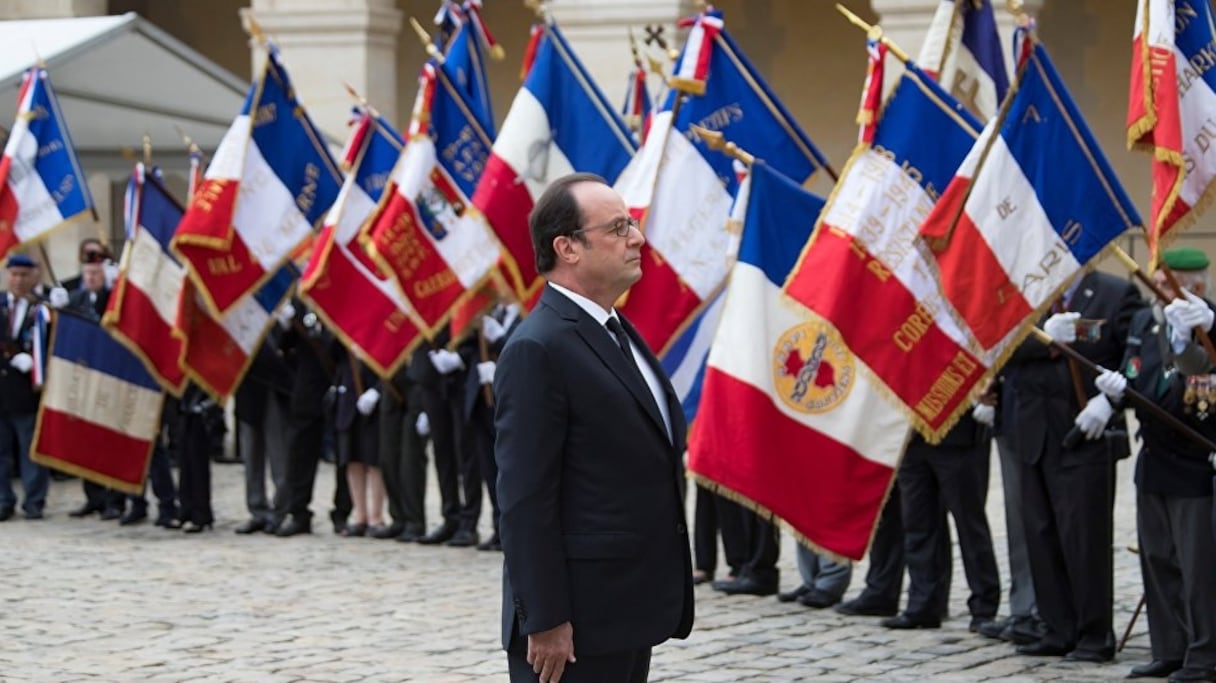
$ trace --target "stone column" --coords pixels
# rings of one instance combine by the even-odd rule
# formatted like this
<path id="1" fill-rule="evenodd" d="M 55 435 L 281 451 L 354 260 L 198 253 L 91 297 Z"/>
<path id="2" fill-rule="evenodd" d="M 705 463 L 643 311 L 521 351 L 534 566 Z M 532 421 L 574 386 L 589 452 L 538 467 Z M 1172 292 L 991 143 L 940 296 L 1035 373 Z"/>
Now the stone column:
<path id="1" fill-rule="evenodd" d="M 252 16 L 279 48 L 299 97 L 317 126 L 339 144 L 343 141 L 352 100 L 342 83 L 349 82 L 390 121 L 397 121 L 397 56 L 398 36 L 402 27 L 402 14 L 394 0 L 252 0 L 250 8 L 241 10 L 245 17 Z M 265 58 L 264 49 L 253 45 L 254 74 L 258 73 Z"/>
<path id="2" fill-rule="evenodd" d="M 638 41 L 642 41 L 646 34 L 644 28 L 648 25 L 661 26 L 663 35 L 670 47 L 678 48 L 682 45 L 683 35 L 676 36 L 675 23 L 680 18 L 697 12 L 695 0 L 562 0 L 549 6 L 562 31 L 589 72 L 611 102 L 619 106 L 624 96 L 627 76 L 632 64 L 627 31 L 632 28 Z M 657 47 L 652 47 L 652 52 L 657 55 Z"/>
<path id="3" fill-rule="evenodd" d="M 74 17 L 97 16 L 107 14 L 107 0 L 0 0 L 0 17 L 8 19 L 70 18 Z"/>

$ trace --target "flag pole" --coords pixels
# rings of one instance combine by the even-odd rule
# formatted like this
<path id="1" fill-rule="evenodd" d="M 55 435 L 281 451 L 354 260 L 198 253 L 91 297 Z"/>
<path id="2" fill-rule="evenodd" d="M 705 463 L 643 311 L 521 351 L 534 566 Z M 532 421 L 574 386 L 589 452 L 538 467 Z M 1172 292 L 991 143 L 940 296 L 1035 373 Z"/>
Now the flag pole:
<path id="1" fill-rule="evenodd" d="M 1112 242 L 1111 247 L 1111 253 L 1141 282 L 1152 292 L 1162 304 L 1168 304 L 1173 298 L 1157 286 L 1134 259 L 1120 247 Z M 1194 331 L 1213 362 L 1216 362 L 1216 349 L 1207 331 L 1196 325 Z M 1169 285 L 1181 295 L 1183 290 L 1171 269 L 1163 262 L 1159 262 L 1159 267 L 1162 271 Z"/>
<path id="2" fill-rule="evenodd" d="M 1150 399 L 1128 387 L 1124 392 L 1125 397 L 1134 405 L 1144 410 L 1192 442 L 1205 448 L 1210 452 L 1216 452 L 1216 444 L 1159 406 Z M 1057 342 L 1043 330 L 1033 326 L 1030 333 L 1042 343 L 1057 350 L 1079 365 L 1083 366 L 1096 375 L 1105 370 L 1068 345 Z"/>
<path id="3" fill-rule="evenodd" d="M 755 157 L 738 146 L 736 143 L 726 140 L 724 135 L 719 131 L 713 131 L 694 124 L 691 128 L 705 143 L 708 148 L 725 154 L 730 157 L 739 161 L 750 168 L 755 163 Z"/>
<path id="4" fill-rule="evenodd" d="M 424 46 L 426 53 L 440 65 L 444 64 L 445 58 L 441 51 L 434 45 L 429 35 L 417 20 L 412 15 L 409 19 L 409 23 Z"/>

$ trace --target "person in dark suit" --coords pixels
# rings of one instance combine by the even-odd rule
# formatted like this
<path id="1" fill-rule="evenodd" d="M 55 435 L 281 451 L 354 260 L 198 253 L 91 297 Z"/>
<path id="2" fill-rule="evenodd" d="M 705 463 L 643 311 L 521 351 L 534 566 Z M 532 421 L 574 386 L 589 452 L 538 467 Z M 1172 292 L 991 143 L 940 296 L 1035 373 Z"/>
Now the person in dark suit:
<path id="1" fill-rule="evenodd" d="M 1103 429 L 1114 413 L 1107 399 L 1081 378 L 1080 369 L 1055 349 L 1030 338 L 1017 348 L 1005 368 L 1013 383 L 1013 413 L 1017 418 L 1011 441 L 1023 463 L 1022 500 L 1030 563 L 1039 613 L 1045 627 L 1038 641 L 1017 647 L 1020 655 L 1063 656 L 1072 661 L 1109 661 L 1114 655 L 1113 614 L 1113 449 L 1126 449 L 1126 434 L 1105 436 Z M 1057 341 L 1072 344 L 1075 350 L 1099 366 L 1114 367 L 1122 360 L 1132 314 L 1142 305 L 1138 290 L 1130 281 L 1093 270 L 1073 282 L 1053 308 L 1060 310 L 1043 321 L 1043 329 Z M 1064 442 L 1076 425 L 1085 435 L 1075 446 Z"/>
<path id="2" fill-rule="evenodd" d="M 538 271 L 548 280 L 535 309 L 511 336 L 497 364 L 494 386 L 500 534 L 504 552 L 502 640 L 512 681 L 646 681 L 652 646 L 690 633 L 694 612 L 690 544 L 683 512 L 685 425 L 680 402 L 655 357 L 635 330 L 613 309 L 613 302 L 641 277 L 642 235 L 620 196 L 598 176 L 575 173 L 554 181 L 536 203 L 529 220 Z"/>
<path id="3" fill-rule="evenodd" d="M 383 529 L 384 485 L 380 467 L 379 428 L 377 406 L 381 398 L 378 379 L 373 371 L 343 348 L 336 363 L 336 398 L 334 402 L 334 422 L 337 464 L 345 469 L 345 481 L 338 481 L 337 486 L 346 486 L 352 503 L 352 520 L 339 531 L 340 535 L 348 537 L 363 536 L 370 530 L 377 534 Z"/>
<path id="4" fill-rule="evenodd" d="M 929 444 L 918 434 L 913 434 L 897 472 L 901 494 L 904 553 L 909 581 L 907 604 L 903 613 L 882 621 L 884 627 L 896 629 L 939 628 L 947 606 L 952 558 L 949 540 L 950 530 L 943 516 L 930 513 L 944 505 L 954 519 L 966 575 L 971 592 L 968 604 L 971 615 L 970 631 L 975 632 L 995 616 L 1000 600 L 1000 584 L 991 535 L 984 507 L 988 489 L 991 440 L 988 430 L 968 414 L 936 444 Z"/>
<path id="5" fill-rule="evenodd" d="M 1147 611 L 1152 662 L 1132 668 L 1129 677 L 1169 677 L 1169 681 L 1216 681 L 1216 551 L 1210 514 L 1213 499 L 1212 472 L 1207 448 L 1194 443 L 1149 412 L 1137 408 L 1142 444 L 1135 471 L 1137 520 L 1141 565 Z M 1174 270 L 1185 294 L 1173 293 L 1159 270 L 1153 275 L 1159 286 L 1179 298 L 1166 305 L 1155 304 L 1138 311 L 1132 319 L 1125 355 L 1118 369 L 1102 373 L 1094 382 L 1113 404 L 1120 405 L 1128 385 L 1191 428 L 1211 440 L 1216 439 L 1216 423 L 1210 418 L 1216 410 L 1216 380 L 1212 361 L 1194 337 L 1194 327 L 1211 330 L 1216 316 L 1212 304 L 1202 298 L 1206 294 L 1208 257 L 1193 247 L 1164 251 L 1162 260 Z"/>
<path id="6" fill-rule="evenodd" d="M 6 521 L 13 516 L 17 504 L 10 482 L 13 468 L 19 466 L 24 494 L 23 509 L 26 519 L 42 519 L 49 482 L 49 474 L 46 468 L 31 461 L 29 457 L 40 393 L 34 385 L 31 374 L 34 370 L 34 330 L 38 308 L 44 304 L 33 292 L 36 276 L 36 263 L 25 254 L 15 254 L 6 260 L 7 292 L 0 292 L 0 521 Z"/>
<path id="7" fill-rule="evenodd" d="M 389 511 L 394 523 L 382 531 L 370 534 L 376 538 L 394 538 L 403 542 L 414 542 L 425 536 L 425 509 L 426 471 L 425 438 L 417 432 L 417 424 L 423 412 L 416 388 L 409 378 L 407 363 L 384 382 L 385 391 L 379 402 L 380 441 L 382 469 Z"/>

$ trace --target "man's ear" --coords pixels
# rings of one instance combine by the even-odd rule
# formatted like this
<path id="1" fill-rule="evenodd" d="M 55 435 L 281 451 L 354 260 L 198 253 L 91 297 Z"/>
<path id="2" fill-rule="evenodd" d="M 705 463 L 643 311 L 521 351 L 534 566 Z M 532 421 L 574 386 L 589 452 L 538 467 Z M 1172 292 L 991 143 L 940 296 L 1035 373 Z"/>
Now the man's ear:
<path id="1" fill-rule="evenodd" d="M 569 236 L 561 235 L 554 238 L 553 243 L 553 248 L 557 258 L 568 264 L 572 264 L 577 263 L 580 257 L 578 250 L 575 247 L 575 239 Z"/>

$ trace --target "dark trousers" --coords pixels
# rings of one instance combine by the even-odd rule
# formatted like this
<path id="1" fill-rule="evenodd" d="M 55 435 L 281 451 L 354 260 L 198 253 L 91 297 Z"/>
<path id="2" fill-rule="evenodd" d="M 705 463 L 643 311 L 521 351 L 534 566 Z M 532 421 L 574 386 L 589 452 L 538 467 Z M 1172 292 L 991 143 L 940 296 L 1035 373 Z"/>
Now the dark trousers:
<path id="1" fill-rule="evenodd" d="M 905 556 L 909 580 L 907 613 L 930 618 L 943 615 L 947 608 L 952 558 L 949 527 L 944 516 L 930 513 L 944 505 L 954 519 L 967 580 L 971 591 L 968 606 L 972 617 L 995 617 L 1000 600 L 1000 584 L 991 535 L 985 512 L 990 460 L 989 443 L 986 439 L 981 445 L 962 447 L 934 446 L 919 442 L 909 445 L 898 470 L 898 478 L 902 501 Z"/>
<path id="2" fill-rule="evenodd" d="M 576 650 L 577 663 L 567 664 L 560 681 L 564 683 L 646 683 L 648 677 L 651 654 L 651 647 L 618 654 L 592 656 L 580 655 Z M 534 683 L 540 679 L 527 662 L 526 655 L 526 638 L 516 638 L 508 652 L 509 680 L 513 683 Z"/>
<path id="3" fill-rule="evenodd" d="M 82 482 L 82 487 L 88 506 L 98 510 L 106 510 L 110 509 L 123 510 L 125 503 L 125 497 L 123 493 L 84 478 Z"/>
<path id="4" fill-rule="evenodd" d="M 179 443 L 179 482 L 180 516 L 181 521 L 202 525 L 213 523 L 214 519 L 211 502 L 210 449 L 206 424 L 201 414 L 188 413 L 182 415 L 178 423 L 181 436 Z"/>
<path id="5" fill-rule="evenodd" d="M 158 502 L 158 519 L 165 520 L 174 519 L 178 516 L 177 491 L 173 479 L 168 455 L 163 447 L 156 445 L 153 450 L 149 465 L 148 481 Z M 133 510 L 146 511 L 148 503 L 145 490 L 138 495 L 126 496 L 131 502 Z"/>
<path id="6" fill-rule="evenodd" d="M 416 434 L 415 425 L 422 407 L 397 400 L 390 392 L 381 399 L 379 421 L 380 427 L 381 465 L 389 511 L 394 524 L 417 533 L 425 533 L 425 513 L 423 507 L 426 474 L 425 441 Z"/>
<path id="7" fill-rule="evenodd" d="M 865 577 L 865 587 L 858 597 L 893 609 L 898 607 L 901 594 L 905 564 L 901 499 L 899 483 L 895 482 L 881 511 L 878 523 L 868 553 L 869 567 Z"/>
<path id="8" fill-rule="evenodd" d="M 1216 565 L 1216 552 L 1211 521 L 1212 497 L 1187 498 L 1137 493 L 1137 516 L 1142 574 L 1144 582 L 1152 657 L 1156 660 L 1183 661 L 1185 667 L 1210 670 L 1216 666 Z"/>
<path id="9" fill-rule="evenodd" d="M 1028 464 L 1023 471 L 1023 507 L 1029 555 L 1039 613 L 1048 628 L 1043 642 L 1059 647 L 1072 646 L 1088 651 L 1113 653 L 1113 579 L 1111 486 L 1108 480 L 1112 471 L 1104 442 L 1083 442 L 1084 454 L 1070 453 L 1066 464 L 1058 451 L 1048 451 L 1033 465 Z"/>
<path id="10" fill-rule="evenodd" d="M 738 576 L 749 559 L 748 539 L 745 524 L 748 513 L 746 509 L 725 497 L 708 491 L 703 491 L 709 499 L 710 506 L 715 517 L 716 530 L 721 536 L 725 563 L 728 568 L 728 573 L 733 576 Z M 714 555 L 711 570 L 716 563 L 716 539 L 712 545 Z M 702 490 L 698 489 L 698 502 L 702 495 Z M 712 541 L 714 532 L 711 527 L 710 535 Z"/>
<path id="11" fill-rule="evenodd" d="M 298 519 L 309 520 L 312 514 L 310 509 L 318 466 L 322 453 L 322 441 L 325 421 L 319 416 L 289 415 L 287 422 L 287 457 L 285 482 L 287 491 L 285 512 Z M 345 490 L 345 484 L 340 489 Z"/>
<path id="12" fill-rule="evenodd" d="M 0 415 L 0 508 L 15 508 L 17 499 L 11 488 L 11 477 L 19 470 L 24 494 L 22 508 L 27 513 L 42 513 L 49 486 L 49 473 L 48 469 L 31 461 L 29 457 L 35 425 L 35 413 L 16 415 Z"/>
<path id="13" fill-rule="evenodd" d="M 484 484 L 491 503 L 493 533 L 497 535 L 499 526 L 499 510 L 496 486 L 498 471 L 494 455 L 494 447 L 495 433 L 493 421 L 493 409 L 482 400 L 478 400 L 475 406 L 473 413 L 466 430 L 466 451 L 471 450 L 470 461 L 477 466 L 479 482 Z M 471 494 L 466 480 L 466 496 L 475 495 L 480 507 L 481 493 Z M 471 529 L 477 526 L 475 517 Z"/>
<path id="14" fill-rule="evenodd" d="M 460 524 L 462 504 L 459 486 L 458 435 L 457 430 L 462 421 L 458 402 L 440 393 L 437 389 L 423 386 L 419 391 L 423 409 L 427 413 L 430 427 L 430 434 L 441 501 L 441 511 L 444 525 L 455 528 Z"/>
<path id="15" fill-rule="evenodd" d="M 739 506 L 742 516 L 743 533 L 747 550 L 746 560 L 741 570 L 740 576 L 749 576 L 764 582 L 776 583 L 780 576 L 776 565 L 779 557 L 779 534 L 774 522 L 762 518 L 750 510 Z"/>

